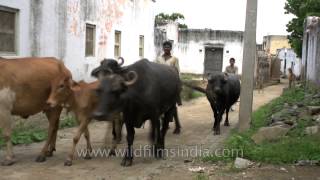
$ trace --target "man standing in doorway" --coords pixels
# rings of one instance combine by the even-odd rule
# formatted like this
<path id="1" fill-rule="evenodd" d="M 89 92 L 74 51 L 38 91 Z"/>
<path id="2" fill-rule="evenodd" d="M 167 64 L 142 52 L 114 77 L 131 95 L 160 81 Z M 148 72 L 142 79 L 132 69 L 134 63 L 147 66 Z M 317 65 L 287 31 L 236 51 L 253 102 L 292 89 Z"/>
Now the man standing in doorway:
<path id="1" fill-rule="evenodd" d="M 180 75 L 179 61 L 178 58 L 172 55 L 171 53 L 172 47 L 172 43 L 169 41 L 165 41 L 163 44 L 163 51 L 164 53 L 162 55 L 157 57 L 155 61 L 156 63 L 168 65 L 175 68 Z M 176 128 L 174 131 L 175 134 L 179 134 L 180 132 L 181 127 L 178 116 L 178 114 L 177 110 L 174 114 L 174 118 L 176 126 Z M 178 106 L 181 106 L 182 104 L 181 98 L 179 93 L 179 97 L 177 98 L 177 102 Z"/>

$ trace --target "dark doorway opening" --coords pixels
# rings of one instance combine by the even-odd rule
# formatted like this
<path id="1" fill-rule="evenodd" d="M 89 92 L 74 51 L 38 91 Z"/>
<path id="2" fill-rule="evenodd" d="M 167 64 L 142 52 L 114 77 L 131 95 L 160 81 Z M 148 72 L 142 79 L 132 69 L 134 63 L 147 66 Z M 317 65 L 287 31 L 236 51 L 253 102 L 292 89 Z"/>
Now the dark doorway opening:
<path id="1" fill-rule="evenodd" d="M 208 74 L 219 72 L 222 72 L 223 62 L 223 48 L 210 47 L 206 47 L 205 49 L 205 53 L 204 70 L 204 75 L 207 76 L 208 76 Z"/>

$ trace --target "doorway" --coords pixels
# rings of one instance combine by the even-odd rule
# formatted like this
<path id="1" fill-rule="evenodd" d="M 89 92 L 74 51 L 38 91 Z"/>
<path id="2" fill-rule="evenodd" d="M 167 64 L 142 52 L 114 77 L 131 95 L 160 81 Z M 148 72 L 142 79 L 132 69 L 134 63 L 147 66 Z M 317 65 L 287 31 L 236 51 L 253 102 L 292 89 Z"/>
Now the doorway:
<path id="1" fill-rule="evenodd" d="M 204 74 L 206 77 L 209 73 L 210 74 L 218 72 L 222 72 L 223 64 L 223 48 L 210 47 L 206 47 L 205 49 L 205 53 L 204 70 Z"/>

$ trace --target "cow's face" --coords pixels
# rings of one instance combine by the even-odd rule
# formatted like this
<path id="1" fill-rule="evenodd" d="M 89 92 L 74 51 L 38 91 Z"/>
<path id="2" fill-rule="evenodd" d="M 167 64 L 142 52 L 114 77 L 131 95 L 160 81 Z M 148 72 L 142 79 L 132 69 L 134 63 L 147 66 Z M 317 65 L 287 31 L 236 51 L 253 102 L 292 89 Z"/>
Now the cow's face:
<path id="1" fill-rule="evenodd" d="M 227 81 L 228 77 L 228 75 L 226 74 L 213 74 L 215 75 L 210 75 L 208 79 L 208 85 L 210 90 L 213 90 L 213 93 L 217 95 L 222 94 L 223 92 L 223 88 Z"/>
<path id="2" fill-rule="evenodd" d="M 54 106 L 65 104 L 70 96 L 72 92 L 71 92 L 72 90 L 71 89 L 74 83 L 72 80 L 71 76 L 69 76 L 61 75 L 54 79 L 51 84 L 51 90 L 47 103 L 50 107 L 56 107 Z"/>
<path id="3" fill-rule="evenodd" d="M 93 114 L 93 118 L 97 119 L 98 120 L 104 120 L 109 119 L 108 117 L 113 113 L 119 111 L 121 111 L 123 105 L 128 97 L 127 91 L 128 87 L 132 85 L 136 82 L 138 77 L 136 73 L 134 72 L 128 72 L 130 73 L 134 76 L 127 80 L 123 77 L 121 75 L 115 74 L 114 74 L 107 76 L 100 80 L 100 85 L 96 91 L 97 91 L 97 96 L 100 98 L 99 103 L 96 110 Z"/>

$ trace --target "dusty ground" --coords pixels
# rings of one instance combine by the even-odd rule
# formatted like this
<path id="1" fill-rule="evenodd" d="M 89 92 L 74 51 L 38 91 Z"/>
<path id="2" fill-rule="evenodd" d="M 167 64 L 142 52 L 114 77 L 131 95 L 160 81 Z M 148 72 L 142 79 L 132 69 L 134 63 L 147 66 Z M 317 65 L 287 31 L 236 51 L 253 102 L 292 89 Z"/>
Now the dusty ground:
<path id="1" fill-rule="evenodd" d="M 264 166 L 239 172 L 234 172 L 226 170 L 227 169 L 217 165 L 202 163 L 196 158 L 191 158 L 196 155 L 195 150 L 204 150 L 208 149 L 212 152 L 220 148 L 223 141 L 228 135 L 230 129 L 236 125 L 238 118 L 238 103 L 236 106 L 236 111 L 230 113 L 231 127 L 222 127 L 220 136 L 213 136 L 211 129 L 212 125 L 212 113 L 209 105 L 205 97 L 192 101 L 184 104 L 179 110 L 179 114 L 183 129 L 181 135 L 176 135 L 172 134 L 173 128 L 173 123 L 166 137 L 166 148 L 172 150 L 169 157 L 163 160 L 157 160 L 151 157 L 135 157 L 133 167 L 120 167 L 121 157 L 95 157 L 90 160 L 85 160 L 81 157 L 77 157 L 70 168 L 63 165 L 66 156 L 71 146 L 72 138 L 76 128 L 64 129 L 59 131 L 55 155 L 43 163 L 37 163 L 33 161 L 42 147 L 43 143 L 36 143 L 29 145 L 19 146 L 15 146 L 14 149 L 18 162 L 14 165 L 10 167 L 1 167 L 0 174 L 0 179 L 29 179 L 36 180 L 55 179 L 59 180 L 66 179 L 128 179 L 132 180 L 139 179 L 198 179 L 198 174 L 190 172 L 188 168 L 200 166 L 205 167 L 205 175 L 210 175 L 210 179 L 316 179 L 320 174 L 320 168 L 313 167 L 305 168 L 287 166 L 285 171 L 276 166 Z M 255 109 L 281 94 L 284 85 L 278 85 L 266 88 L 263 94 L 254 93 L 254 109 Z M 93 146 L 95 150 L 102 149 L 103 145 L 106 123 L 95 122 L 90 125 L 91 138 Z M 149 144 L 148 139 L 149 125 L 147 123 L 144 129 L 137 129 L 134 143 L 135 149 L 140 149 Z M 126 140 L 123 137 L 123 143 L 118 146 L 120 150 L 124 149 Z M 78 147 L 79 150 L 85 147 L 83 138 Z M 186 149 L 190 154 L 187 158 Z M 3 151 L 1 151 L 1 158 L 3 158 Z M 186 160 L 193 161 L 188 163 Z"/>

